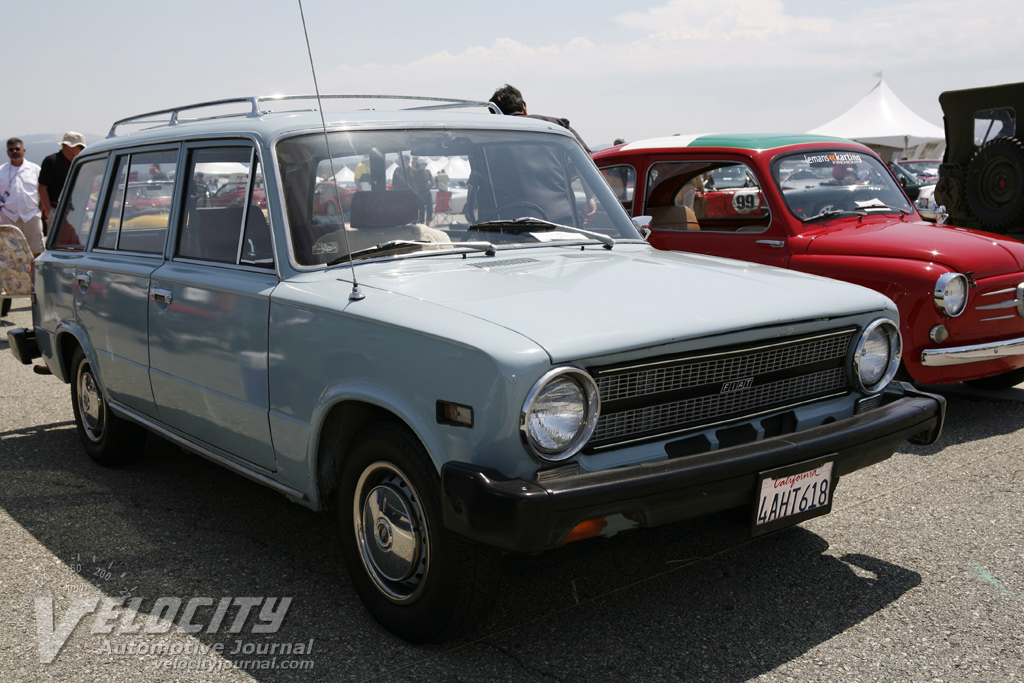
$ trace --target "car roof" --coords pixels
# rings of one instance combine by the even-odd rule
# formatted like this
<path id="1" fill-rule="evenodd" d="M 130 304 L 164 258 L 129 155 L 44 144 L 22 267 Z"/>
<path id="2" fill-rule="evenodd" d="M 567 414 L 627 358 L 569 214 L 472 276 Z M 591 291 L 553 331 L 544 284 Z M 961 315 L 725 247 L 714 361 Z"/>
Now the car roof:
<path id="1" fill-rule="evenodd" d="M 861 147 L 863 146 L 844 138 L 818 135 L 778 133 L 774 134 L 721 134 L 679 135 L 646 139 L 625 144 L 614 149 L 618 151 L 635 151 L 673 149 L 684 147 L 718 147 L 765 150 L 800 144 L 840 144 Z"/>
<path id="2" fill-rule="evenodd" d="M 328 130 L 360 128 L 419 128 L 532 129 L 572 136 L 569 131 L 554 123 L 522 116 L 502 116 L 485 102 L 402 96 L 323 96 L 323 122 L 315 96 L 302 95 L 283 97 L 248 97 L 193 104 L 138 115 L 116 121 L 105 139 L 89 146 L 90 153 L 129 146 L 211 137 L 253 137 L 268 143 L 283 134 L 305 131 L 319 131 L 324 124 Z M 366 100 L 385 100 L 390 107 L 395 100 L 428 101 L 435 104 L 411 108 L 384 110 L 357 107 L 357 102 L 364 105 Z M 229 113 L 221 113 L 225 108 L 233 110 Z"/>

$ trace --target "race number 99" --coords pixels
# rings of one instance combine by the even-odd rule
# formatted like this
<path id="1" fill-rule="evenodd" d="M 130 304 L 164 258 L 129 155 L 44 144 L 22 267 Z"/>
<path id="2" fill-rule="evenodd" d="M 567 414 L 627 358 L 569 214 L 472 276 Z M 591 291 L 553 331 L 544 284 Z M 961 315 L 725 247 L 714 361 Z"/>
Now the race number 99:
<path id="1" fill-rule="evenodd" d="M 732 200 L 733 209 L 739 214 L 743 215 L 751 213 L 759 209 L 760 201 L 759 193 L 755 191 L 742 191 L 734 194 Z"/>

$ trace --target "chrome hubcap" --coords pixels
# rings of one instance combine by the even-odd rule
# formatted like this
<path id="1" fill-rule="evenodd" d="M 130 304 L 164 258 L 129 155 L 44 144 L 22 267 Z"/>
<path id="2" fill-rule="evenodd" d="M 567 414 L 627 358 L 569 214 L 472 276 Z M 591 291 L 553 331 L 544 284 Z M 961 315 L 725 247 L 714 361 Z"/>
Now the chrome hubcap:
<path id="1" fill-rule="evenodd" d="M 102 427 L 103 409 L 102 396 L 97 383 L 91 371 L 87 368 L 79 375 L 78 392 L 79 410 L 85 432 L 91 440 L 98 440 L 102 434 Z"/>
<path id="2" fill-rule="evenodd" d="M 356 536 L 362 563 L 376 586 L 389 599 L 396 602 L 408 601 L 418 596 L 428 569 L 429 549 L 429 536 L 419 503 L 419 496 L 403 472 L 392 464 L 378 461 L 364 471 L 357 484 L 353 507 Z"/>

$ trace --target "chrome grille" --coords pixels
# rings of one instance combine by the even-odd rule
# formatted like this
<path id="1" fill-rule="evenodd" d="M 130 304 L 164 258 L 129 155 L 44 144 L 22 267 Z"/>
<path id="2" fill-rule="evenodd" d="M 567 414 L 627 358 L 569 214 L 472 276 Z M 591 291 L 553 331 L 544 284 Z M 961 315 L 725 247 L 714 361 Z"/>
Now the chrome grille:
<path id="1" fill-rule="evenodd" d="M 610 376 L 596 378 L 602 401 L 613 401 L 638 396 L 679 390 L 684 388 L 761 375 L 823 360 L 845 356 L 852 334 L 812 340 L 792 346 L 777 348 L 727 358 L 715 357 L 662 367 L 643 369 Z"/>
<path id="2" fill-rule="evenodd" d="M 633 440 L 686 431 L 794 405 L 825 396 L 848 391 L 845 359 L 856 331 L 849 329 L 762 346 L 727 350 L 720 353 L 661 360 L 643 365 L 592 370 L 601 395 L 602 413 L 588 447 L 605 448 Z"/>
<path id="3" fill-rule="evenodd" d="M 722 416 L 755 411 L 763 406 L 788 402 L 793 396 L 804 396 L 843 388 L 846 384 L 844 368 L 838 368 L 810 375 L 781 381 L 729 394 L 706 395 L 696 398 L 616 413 L 608 416 L 602 416 L 595 431 L 593 439 L 602 441 L 629 437 L 635 434 L 657 431 L 684 425 L 710 421 Z"/>

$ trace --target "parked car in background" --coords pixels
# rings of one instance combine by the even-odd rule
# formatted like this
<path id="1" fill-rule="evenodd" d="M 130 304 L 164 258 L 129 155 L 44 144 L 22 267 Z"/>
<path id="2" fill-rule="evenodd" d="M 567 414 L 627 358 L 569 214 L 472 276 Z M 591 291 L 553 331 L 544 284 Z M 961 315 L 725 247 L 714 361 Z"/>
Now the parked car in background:
<path id="1" fill-rule="evenodd" d="M 240 206 L 245 203 L 249 195 L 249 189 L 246 182 L 227 182 L 220 186 L 209 195 L 210 205 L 223 208 L 233 206 Z M 262 177 L 257 177 L 257 181 L 252 191 L 253 198 L 260 209 L 267 209 Z"/>
<path id="2" fill-rule="evenodd" d="M 948 216 L 937 203 L 935 199 L 935 191 L 936 185 L 926 185 L 919 189 L 918 197 L 914 201 L 920 215 L 926 220 L 935 222 L 940 220 L 940 213 L 942 222 L 947 222 Z"/>
<path id="3" fill-rule="evenodd" d="M 322 181 L 316 185 L 314 192 L 314 202 L 313 213 L 318 214 L 335 215 L 351 206 L 352 197 L 356 192 L 354 185 L 346 187 L 332 181 Z"/>
<path id="4" fill-rule="evenodd" d="M 950 223 L 1018 237 L 1024 236 L 1024 134 L 1016 128 L 1017 112 L 1024 112 L 1024 82 L 945 92 L 938 97 L 944 113 L 946 144 L 943 162 L 939 168 L 939 179 L 936 190 L 936 203 L 946 207 Z"/>
<path id="5" fill-rule="evenodd" d="M 917 178 L 918 178 L 921 184 L 933 184 L 937 183 L 939 176 L 939 167 L 942 160 L 924 159 L 904 160 L 894 162 L 895 165 L 905 170 Z"/>
<path id="6" fill-rule="evenodd" d="M 924 384 L 967 382 L 989 388 L 1013 386 L 1024 381 L 1024 244 L 1010 238 L 924 222 L 885 163 L 866 147 L 843 139 L 806 135 L 720 135 L 684 138 L 679 136 L 634 142 L 595 153 L 595 162 L 614 183 L 635 182 L 635 196 L 628 207 L 633 216 L 651 216 L 649 243 L 659 248 L 723 256 L 832 277 L 870 287 L 892 298 L 900 309 L 906 374 Z M 737 199 L 747 213 L 739 216 L 708 203 L 706 186 L 708 177 L 725 167 L 739 167 L 756 179 Z"/>
<path id="7" fill-rule="evenodd" d="M 44 254 L 34 264 L 33 329 L 8 333 L 13 354 L 26 364 L 40 354 L 55 376 L 69 384 L 77 431 L 87 454 L 100 464 L 124 464 L 138 456 L 146 429 L 314 509 L 333 511 L 352 585 L 375 620 L 398 635 L 417 642 L 447 639 L 485 615 L 498 586 L 500 552 L 539 553 L 572 542 L 724 510 L 743 509 L 752 534 L 766 533 L 830 511 L 839 478 L 890 457 L 903 441 L 935 442 L 943 420 L 944 400 L 893 380 L 901 358 L 899 315 L 893 301 L 872 290 L 829 279 L 736 261 L 655 250 L 646 243 L 575 136 L 555 122 L 471 112 L 487 104 L 417 98 L 413 110 L 319 109 L 317 100 L 297 112 L 293 99 L 251 98 L 216 102 L 216 116 L 205 117 L 202 103 L 145 115 L 146 130 L 121 136 L 121 124 L 75 159 Z M 185 182 L 177 184 L 163 221 L 134 224 L 124 219 L 119 191 L 132 169 L 159 164 L 184 179 L 222 163 L 244 168 L 237 201 L 204 207 Z M 385 170 L 404 154 L 455 158 L 471 170 L 465 209 L 424 225 L 412 190 L 387 186 Z M 353 165 L 366 158 L 370 188 L 353 193 L 346 213 L 317 212 L 318 169 L 329 159 Z M 101 188 L 96 221 L 85 209 L 97 181 Z M 161 114 L 175 125 L 153 125 Z"/>
<path id="8" fill-rule="evenodd" d="M 895 176 L 902 186 L 908 197 L 912 201 L 916 202 L 923 188 L 934 187 L 935 180 L 927 181 L 909 171 L 900 164 L 895 163 L 889 164 Z"/>

